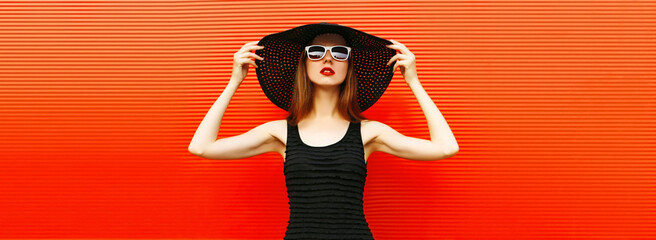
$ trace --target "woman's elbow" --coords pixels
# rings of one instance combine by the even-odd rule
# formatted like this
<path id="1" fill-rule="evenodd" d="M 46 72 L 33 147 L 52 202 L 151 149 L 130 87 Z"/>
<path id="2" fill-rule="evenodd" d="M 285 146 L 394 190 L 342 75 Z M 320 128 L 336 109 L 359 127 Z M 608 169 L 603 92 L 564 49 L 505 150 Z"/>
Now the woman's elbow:
<path id="1" fill-rule="evenodd" d="M 188 151 L 192 154 L 197 156 L 202 157 L 203 151 L 203 150 L 197 147 L 191 146 L 191 144 L 188 148 Z"/>
<path id="2" fill-rule="evenodd" d="M 449 158 L 454 156 L 459 152 L 459 148 L 457 145 L 455 148 L 450 151 L 447 152 L 447 158 Z"/>

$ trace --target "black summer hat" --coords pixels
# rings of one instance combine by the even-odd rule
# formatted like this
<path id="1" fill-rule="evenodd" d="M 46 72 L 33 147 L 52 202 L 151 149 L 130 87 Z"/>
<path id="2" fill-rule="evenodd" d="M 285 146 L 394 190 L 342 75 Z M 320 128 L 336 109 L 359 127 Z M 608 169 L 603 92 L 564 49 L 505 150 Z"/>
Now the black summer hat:
<path id="1" fill-rule="evenodd" d="M 351 49 L 349 60 L 353 62 L 358 82 L 357 96 L 360 110 L 364 111 L 373 105 L 383 94 L 394 75 L 394 62 L 388 66 L 387 62 L 396 54 L 396 50 L 385 46 L 394 44 L 390 41 L 346 26 L 324 22 L 308 24 L 265 36 L 256 44 L 265 48 L 254 51 L 256 55 L 260 56 L 265 60 L 254 59 L 257 66 L 256 74 L 261 87 L 266 96 L 277 106 L 286 111 L 290 108 L 297 64 L 307 45 L 318 35 L 326 33 L 335 33 L 341 35 Z"/>

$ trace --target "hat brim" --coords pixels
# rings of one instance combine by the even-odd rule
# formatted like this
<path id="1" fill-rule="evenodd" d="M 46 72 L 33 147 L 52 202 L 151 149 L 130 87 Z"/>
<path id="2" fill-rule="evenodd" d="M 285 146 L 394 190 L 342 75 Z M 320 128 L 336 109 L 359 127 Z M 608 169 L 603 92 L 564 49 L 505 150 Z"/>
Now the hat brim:
<path id="1" fill-rule="evenodd" d="M 323 22 L 321 23 L 307 24 L 280 32 L 267 35 L 257 43 L 265 48 L 256 50 L 254 54 L 261 56 L 264 60 L 255 59 L 257 79 L 264 93 L 274 104 L 284 110 L 289 111 L 298 61 L 306 46 L 319 34 L 328 33 L 335 33 L 340 34 L 351 48 L 351 58 L 353 62 L 358 83 L 357 97 L 360 110 L 364 111 L 370 107 L 382 96 L 394 75 L 393 64 L 387 65 L 388 61 L 396 54 L 396 50 L 386 47 L 386 45 L 394 44 L 390 41 L 353 28 L 336 24 Z"/>

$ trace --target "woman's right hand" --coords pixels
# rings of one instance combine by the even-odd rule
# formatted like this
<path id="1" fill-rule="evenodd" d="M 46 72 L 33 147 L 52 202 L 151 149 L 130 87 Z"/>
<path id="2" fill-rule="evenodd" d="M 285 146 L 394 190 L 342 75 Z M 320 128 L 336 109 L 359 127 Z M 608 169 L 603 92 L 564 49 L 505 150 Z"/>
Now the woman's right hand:
<path id="1" fill-rule="evenodd" d="M 232 75 L 235 79 L 241 83 L 246 76 L 249 68 L 249 64 L 255 66 L 253 67 L 258 67 L 253 60 L 248 57 L 256 58 L 263 61 L 263 58 L 250 51 L 252 51 L 265 48 L 256 44 L 260 41 L 252 41 L 254 42 L 249 42 L 243 45 L 241 49 L 237 51 L 234 55 L 233 66 L 233 71 Z"/>

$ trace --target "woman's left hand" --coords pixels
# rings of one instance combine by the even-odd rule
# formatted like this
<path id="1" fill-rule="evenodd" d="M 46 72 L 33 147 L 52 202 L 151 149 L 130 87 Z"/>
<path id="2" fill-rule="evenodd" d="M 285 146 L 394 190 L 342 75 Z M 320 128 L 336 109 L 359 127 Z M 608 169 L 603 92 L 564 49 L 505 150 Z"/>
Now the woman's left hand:
<path id="1" fill-rule="evenodd" d="M 415 56 L 406 46 L 399 42 L 394 40 L 390 40 L 394 45 L 385 45 L 388 47 L 399 51 L 402 53 L 398 53 L 391 58 L 387 64 L 388 66 L 397 59 L 396 63 L 394 66 L 394 71 L 399 67 L 407 83 L 410 84 L 410 82 L 418 79 L 416 68 Z"/>

